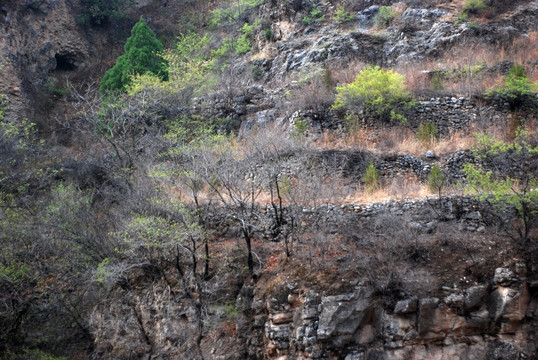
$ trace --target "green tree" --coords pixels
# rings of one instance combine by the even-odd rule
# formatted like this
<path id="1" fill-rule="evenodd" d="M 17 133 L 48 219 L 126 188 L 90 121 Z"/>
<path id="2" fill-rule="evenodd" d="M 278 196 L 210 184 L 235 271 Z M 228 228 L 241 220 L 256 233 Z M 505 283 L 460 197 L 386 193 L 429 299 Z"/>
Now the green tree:
<path id="1" fill-rule="evenodd" d="M 101 81 L 100 92 L 104 94 L 119 91 L 124 91 L 131 81 L 131 77 L 135 75 L 146 74 L 151 74 L 156 76 L 162 80 L 167 81 L 169 76 L 168 71 L 168 63 L 160 54 L 163 50 L 163 44 L 156 38 L 155 34 L 149 27 L 143 18 L 133 27 L 133 28 L 124 48 L 125 53 L 117 59 L 116 64 L 109 70 L 105 74 Z"/>
<path id="2" fill-rule="evenodd" d="M 405 85 L 404 76 L 392 70 L 384 70 L 377 66 L 368 66 L 357 75 L 353 83 L 335 88 L 337 91 L 336 99 L 333 105 L 333 109 L 337 110 L 344 109 L 349 117 L 356 116 L 362 113 L 366 110 L 370 115 L 375 115 L 381 120 L 396 120 L 405 121 L 404 112 L 415 104 Z"/>
<path id="3" fill-rule="evenodd" d="M 466 192 L 476 195 L 480 200 L 489 205 L 489 211 L 512 239 L 516 241 L 527 258 L 529 265 L 538 255 L 538 242 L 531 234 L 533 229 L 538 225 L 538 178 L 536 174 L 536 156 L 538 152 L 538 146 L 533 145 L 526 141 L 524 137 L 532 137 L 536 133 L 520 131 L 514 142 L 508 143 L 495 139 L 485 134 L 478 134 L 478 146 L 474 151 L 476 157 L 484 159 L 493 159 L 501 157 L 503 164 L 520 164 L 521 170 L 513 173 L 512 176 L 500 176 L 495 174 L 500 171 L 487 171 L 480 167 L 472 164 L 466 164 L 463 170 L 466 180 Z"/>
<path id="4" fill-rule="evenodd" d="M 397 13 L 392 10 L 391 6 L 381 6 L 378 13 L 375 18 L 375 21 L 378 25 L 383 26 L 387 26 L 391 23 Z"/>
<path id="5" fill-rule="evenodd" d="M 476 194 L 481 201 L 486 201 L 491 204 L 499 214 L 507 213 L 511 208 L 515 210 L 521 226 L 516 228 L 521 245 L 524 249 L 529 245 L 531 228 L 536 222 L 538 214 L 538 182 L 536 177 L 527 178 L 522 180 L 517 180 L 507 175 L 504 179 L 494 179 L 492 171 L 486 171 L 471 164 L 465 164 L 464 171 L 467 182 L 467 190 L 471 193 Z"/>
<path id="6" fill-rule="evenodd" d="M 476 14 L 480 12 L 486 8 L 488 6 L 482 1 L 484 0 L 467 0 L 463 6 L 463 10 L 467 13 Z"/>
<path id="7" fill-rule="evenodd" d="M 355 17 L 341 5 L 337 8 L 337 9 L 334 14 L 334 20 L 339 24 L 343 24 L 347 22 L 354 21 Z"/>
<path id="8" fill-rule="evenodd" d="M 133 0 L 82 0 L 82 6 L 83 10 L 78 18 L 78 22 L 82 24 L 90 23 L 94 25 L 102 25 L 111 20 L 115 20 L 124 17 L 125 11 L 128 7 L 133 5 Z"/>
<path id="9" fill-rule="evenodd" d="M 436 139 L 438 134 L 438 130 L 435 124 L 431 122 L 422 122 L 419 126 L 418 130 L 417 131 L 417 138 L 422 144 L 426 146 L 430 146 Z"/>
<path id="10" fill-rule="evenodd" d="M 490 99 L 499 98 L 510 105 L 513 110 L 526 103 L 538 103 L 534 95 L 538 90 L 538 84 L 531 82 L 527 75 L 523 66 L 519 64 L 515 64 L 510 70 L 505 79 L 503 87 L 497 88 L 487 91 L 485 95 L 486 99 Z"/>
<path id="11" fill-rule="evenodd" d="M 441 196 L 441 191 L 444 186 L 445 186 L 446 182 L 446 178 L 444 174 L 441 170 L 438 164 L 436 162 L 432 168 L 428 177 L 428 184 L 431 191 L 437 191 L 440 199 Z"/>
<path id="12" fill-rule="evenodd" d="M 368 191 L 372 192 L 379 188 L 379 179 L 380 175 L 373 162 L 372 161 L 366 169 L 365 174 L 363 177 L 363 181 L 365 186 Z"/>

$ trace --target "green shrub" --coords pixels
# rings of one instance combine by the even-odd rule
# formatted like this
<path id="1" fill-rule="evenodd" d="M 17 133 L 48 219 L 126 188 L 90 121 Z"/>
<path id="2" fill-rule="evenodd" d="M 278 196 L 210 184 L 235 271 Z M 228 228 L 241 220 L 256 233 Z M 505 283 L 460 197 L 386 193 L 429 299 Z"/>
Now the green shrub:
<path id="1" fill-rule="evenodd" d="M 93 25 L 102 25 L 112 20 L 117 20 L 124 17 L 126 9 L 133 6 L 134 2 L 133 0 L 82 0 L 82 11 L 76 21 L 80 24 L 84 24 L 89 23 Z"/>
<path id="2" fill-rule="evenodd" d="M 441 90 L 444 88 L 443 79 L 443 74 L 438 73 L 440 72 L 435 72 L 431 77 L 429 85 L 430 85 L 430 89 L 435 90 Z"/>
<path id="3" fill-rule="evenodd" d="M 531 105 L 536 105 L 538 101 L 535 96 L 538 91 L 538 84 L 531 82 L 527 75 L 523 66 L 519 64 L 515 64 L 511 69 L 505 78 L 504 86 L 489 90 L 485 94 L 486 99 L 490 100 L 498 97 L 503 101 L 508 103 L 512 109 L 519 107 L 527 103 Z"/>
<path id="4" fill-rule="evenodd" d="M 333 105 L 333 110 L 345 110 L 348 118 L 362 114 L 366 110 L 371 115 L 375 115 L 381 120 L 395 120 L 406 121 L 405 112 L 415 105 L 413 99 L 407 90 L 404 81 L 404 76 L 392 70 L 384 70 L 377 66 L 368 66 L 357 75 L 353 83 L 343 86 L 336 87 L 337 92 L 336 99 Z"/>
<path id="5" fill-rule="evenodd" d="M 339 6 L 337 10 L 335 12 L 334 20 L 339 24 L 343 24 L 350 21 L 354 20 L 354 16 L 349 12 L 342 6 Z"/>
<path id="6" fill-rule="evenodd" d="M 23 349 L 22 353 L 14 353 L 10 351 L 6 352 L 4 360 L 25 360 L 29 359 L 36 360 L 67 360 L 67 357 L 60 356 L 58 357 L 47 353 L 37 349 Z"/>
<path id="7" fill-rule="evenodd" d="M 461 13 L 463 14 L 459 14 L 457 19 L 456 22 L 457 25 L 465 23 L 469 20 L 469 15 L 466 13 Z"/>
<path id="8" fill-rule="evenodd" d="M 131 81 L 131 77 L 135 75 L 150 74 L 157 76 L 163 81 L 167 81 L 169 76 L 168 69 L 168 63 L 160 54 L 163 50 L 163 44 L 156 38 L 155 34 L 149 27 L 144 19 L 140 19 L 131 31 L 131 36 L 128 38 L 124 47 L 125 53 L 117 59 L 116 65 L 105 73 L 100 85 L 100 91 L 102 94 L 120 91 L 124 91 Z"/>
<path id="9" fill-rule="evenodd" d="M 70 92 L 69 88 L 66 86 L 58 86 L 57 81 L 56 81 L 52 79 L 48 79 L 45 85 L 47 92 L 48 92 L 53 95 L 60 96 L 68 95 Z"/>
<path id="10" fill-rule="evenodd" d="M 264 37 L 265 37 L 267 41 L 271 41 L 272 39 L 272 30 L 270 28 L 266 28 L 268 29 L 265 29 L 264 33 Z"/>
<path id="11" fill-rule="evenodd" d="M 467 0 L 464 5 L 463 8 L 464 12 L 474 14 L 478 13 L 483 10 L 487 7 L 483 0 Z"/>
<path id="12" fill-rule="evenodd" d="M 422 143 L 425 145 L 431 145 L 436 139 L 438 132 L 438 130 L 435 124 L 431 122 L 424 122 L 419 125 L 419 127 L 417 131 L 417 139 Z"/>
<path id="13" fill-rule="evenodd" d="M 237 39 L 236 46 L 236 51 L 237 53 L 242 55 L 247 53 L 251 48 L 251 41 L 250 39 L 253 33 L 253 26 L 248 24 L 249 23 L 245 23 L 241 29 L 240 28 L 241 36 Z"/>
<path id="14" fill-rule="evenodd" d="M 309 25 L 315 22 L 321 22 L 324 20 L 324 16 L 322 11 L 317 8 L 315 8 L 311 10 L 311 12 L 307 15 L 303 16 L 302 20 L 303 24 L 308 25 Z"/>
<path id="15" fill-rule="evenodd" d="M 256 81 L 258 81 L 262 79 L 263 75 L 263 70 L 261 66 L 256 65 L 254 66 L 253 66 L 251 71 L 252 75 L 252 78 Z"/>
<path id="16" fill-rule="evenodd" d="M 381 26 L 387 26 L 391 23 L 394 18 L 396 14 L 396 12 L 392 11 L 392 10 L 391 6 L 381 6 L 378 13 L 375 18 L 375 23 Z"/>
<path id="17" fill-rule="evenodd" d="M 294 129 L 293 129 L 291 134 L 293 138 L 300 139 L 304 137 L 306 133 L 308 126 L 307 122 L 302 118 L 297 118 L 295 121 L 294 125 Z"/>
<path id="18" fill-rule="evenodd" d="M 372 192 L 379 188 L 379 179 L 380 175 L 373 162 L 373 160 L 366 169 L 365 173 L 362 179 L 365 187 L 368 191 Z"/>
<path id="19" fill-rule="evenodd" d="M 444 186 L 445 186 L 446 182 L 446 178 L 444 174 L 441 170 L 438 164 L 436 162 L 432 168 L 428 177 L 428 185 L 430 190 L 438 192 L 439 197 L 441 197 L 441 191 Z"/>
<path id="20" fill-rule="evenodd" d="M 226 8 L 218 8 L 210 12 L 210 19 L 209 24 L 211 28 L 215 28 L 224 25 L 231 25 L 236 24 L 243 13 L 248 10 L 258 6 L 264 3 L 264 0 L 240 0 L 233 3 L 230 7 Z"/>
<path id="21" fill-rule="evenodd" d="M 7 99 L 6 95 L 2 94 L 0 94 L 0 120 L 2 120 L 5 114 L 5 112 L 7 105 Z"/>

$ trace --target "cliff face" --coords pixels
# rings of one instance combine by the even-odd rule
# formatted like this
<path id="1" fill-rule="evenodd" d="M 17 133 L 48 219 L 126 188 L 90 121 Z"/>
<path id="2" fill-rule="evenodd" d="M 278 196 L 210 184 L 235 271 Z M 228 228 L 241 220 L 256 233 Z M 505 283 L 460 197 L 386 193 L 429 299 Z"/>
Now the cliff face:
<path id="1" fill-rule="evenodd" d="M 286 259 L 280 249 L 273 252 L 256 281 L 242 279 L 245 273 L 226 261 L 229 256 L 224 253 L 215 255 L 228 279 L 218 273 L 193 295 L 188 295 L 178 283 L 154 280 L 151 269 L 136 271 L 128 281 L 130 287 L 116 288 L 104 303 L 96 308 L 92 318 L 96 346 L 95 355 L 98 359 L 157 357 L 192 359 L 433 359 L 533 359 L 537 351 L 536 334 L 538 315 L 537 283 L 528 278 L 525 264 L 506 254 L 514 254 L 513 244 L 495 240 L 496 235 L 485 227 L 487 210 L 474 200 L 466 198 L 445 198 L 440 200 L 398 202 L 360 206 L 309 209 L 312 219 L 308 226 L 318 226 L 330 240 L 323 259 L 305 256 L 311 239 L 293 245 L 294 257 Z M 368 232 L 380 224 L 388 233 L 386 246 L 367 242 Z M 385 259 L 365 266 L 364 251 L 380 251 Z M 346 242 L 329 235 L 335 232 L 357 239 Z M 263 254 L 264 246 L 258 242 L 256 250 Z M 402 258 L 392 255 L 393 250 L 402 254 Z M 239 288 L 233 288 L 236 281 L 243 282 Z M 462 240 L 472 237 L 472 243 Z"/>
<path id="2" fill-rule="evenodd" d="M 46 105 L 39 102 L 49 94 L 44 94 L 47 88 L 60 87 L 65 86 L 65 80 L 81 74 L 96 64 L 93 59 L 100 49 L 76 22 L 77 12 L 76 3 L 69 1 L 38 1 L 31 2 L 9 1 L 2 6 L 2 13 L 0 17 L 2 34 L 0 42 L 3 56 L 2 63 L 3 68 L 0 83 L 1 90 L 8 95 L 9 111 L 8 116 L 23 119 L 27 117 L 34 119 L 35 115 L 46 110 Z"/>
<path id="3" fill-rule="evenodd" d="M 85 340 L 93 340 L 91 359 L 369 359 L 537 359 L 538 300 L 537 263 L 524 264 L 525 255 L 508 236 L 488 205 L 462 196 L 446 196 L 439 200 L 401 201 L 368 204 L 344 203 L 316 206 L 298 205 L 300 223 L 284 225 L 301 229 L 285 243 L 270 237 L 276 210 L 262 204 L 252 225 L 257 229 L 252 239 L 257 263 L 254 275 L 245 268 L 244 244 L 234 218 L 222 213 L 235 210 L 215 207 L 211 224 L 211 275 L 202 279 L 180 267 L 179 249 L 175 264 L 166 257 L 134 261 L 116 282 L 92 286 L 92 304 L 75 315 L 84 318 Z M 362 64 L 399 67 L 428 85 L 408 118 L 410 128 L 427 121 L 435 125 L 443 138 L 480 124 L 496 125 L 510 118 L 508 107 L 482 103 L 471 96 L 471 49 L 502 44 L 531 44 L 537 33 L 538 1 L 522 1 L 505 4 L 495 1 L 499 14 L 481 24 L 456 21 L 462 4 L 454 1 L 356 2 L 350 21 L 343 25 L 321 18 L 306 21 L 315 8 L 328 15 L 337 11 L 332 1 L 268 0 L 249 17 L 251 25 L 259 18 L 264 27 L 252 40 L 252 53 L 231 59 L 227 70 L 233 78 L 221 88 L 193 99 L 190 109 L 178 111 L 210 119 L 228 119 L 244 138 L 267 125 L 292 132 L 300 121 L 308 127 L 305 133 L 318 140 L 327 132 L 342 137 L 345 119 L 331 110 L 334 92 L 322 99 L 324 84 L 311 81 L 326 75 L 334 85 L 351 81 Z M 76 23 L 81 6 L 78 0 L 6 1 L 0 4 L 0 94 L 7 94 L 7 120 L 31 119 L 47 136 L 56 131 L 56 121 L 73 114 L 72 100 L 65 95 L 70 84 L 96 83 L 122 52 L 123 44 L 134 21 L 143 14 L 162 37 L 176 35 L 176 19 L 188 1 L 137 1 L 124 20 L 98 28 Z M 441 163 L 448 181 L 454 184 L 463 178 L 462 168 L 466 162 L 483 165 L 504 175 L 535 168 L 536 154 L 522 160 L 496 158 L 495 165 L 478 158 L 467 148 L 438 155 L 429 150 L 424 156 L 317 148 L 304 164 L 292 151 L 279 156 L 281 174 L 297 174 L 317 166 L 325 166 L 316 182 L 338 173 L 349 192 L 358 190 L 367 163 L 373 160 L 381 175 L 395 184 L 409 180 L 425 183 L 434 164 Z M 400 10 L 397 25 L 384 28 L 374 25 L 381 6 L 390 3 Z M 432 77 L 468 79 L 463 88 L 428 92 Z M 457 69 L 424 70 L 418 66 L 447 56 L 464 59 Z M 31 328 L 35 323 L 47 325 L 55 318 L 44 315 L 26 323 L 23 336 L 44 337 L 42 328 Z M 508 61 L 476 68 L 476 72 L 504 76 L 515 62 Z M 366 116 L 358 126 L 376 131 L 388 124 L 370 125 Z M 214 37 L 219 39 L 240 34 L 236 28 Z M 115 209 L 129 195 L 123 194 L 109 206 Z M 159 108 L 158 122 L 167 117 Z M 211 6 L 212 2 L 201 2 L 200 9 Z M 405 199 L 406 188 L 395 191 Z M 112 161 L 114 155 L 106 154 L 103 161 Z M 338 188 L 341 184 L 335 181 L 327 188 Z M 534 242 L 537 236 L 535 227 L 530 233 Z M 142 164 L 140 172 L 150 169 L 150 165 Z M 309 200 L 318 205 L 317 193 Z"/>
<path id="4" fill-rule="evenodd" d="M 2 50 L 0 88 L 0 92 L 7 95 L 7 118 L 20 121 L 26 118 L 37 123 L 40 128 L 48 133 L 55 127 L 55 118 L 64 116 L 69 107 L 63 104 L 62 97 L 69 93 L 69 86 L 85 84 L 97 83 L 104 72 L 114 64 L 115 60 L 123 51 L 123 45 L 136 18 L 142 14 L 144 4 L 128 9 L 127 17 L 121 20 L 107 23 L 100 27 L 82 24 L 77 21 L 82 11 L 80 1 L 63 0 L 21 1 L 8 0 L 2 3 L 0 15 L 0 46 Z"/>

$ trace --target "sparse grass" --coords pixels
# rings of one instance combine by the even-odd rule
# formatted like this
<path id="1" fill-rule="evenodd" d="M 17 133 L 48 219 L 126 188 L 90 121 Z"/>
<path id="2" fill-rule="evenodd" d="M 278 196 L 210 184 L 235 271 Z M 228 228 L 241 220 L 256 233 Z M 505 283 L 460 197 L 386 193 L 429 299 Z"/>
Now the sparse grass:
<path id="1" fill-rule="evenodd" d="M 417 178 L 411 175 L 403 175 L 393 178 L 383 179 L 379 188 L 374 191 L 364 191 L 364 189 L 360 188 L 345 197 L 343 203 L 360 204 L 381 203 L 391 201 L 397 201 L 409 199 L 424 199 L 432 196 L 431 192 L 427 183 L 420 182 Z M 457 186 L 451 185 L 443 189 L 443 195 L 462 195 L 463 191 Z"/>
<path id="2" fill-rule="evenodd" d="M 437 141 L 429 146 L 425 146 L 424 142 L 420 141 L 412 130 L 407 127 L 401 126 L 373 130 L 363 128 L 355 129 L 345 140 L 332 134 L 327 131 L 314 142 L 314 146 L 321 148 L 329 148 L 348 149 L 353 148 L 365 150 L 375 154 L 391 153 L 400 154 L 410 154 L 416 156 L 423 156 L 426 150 L 431 150 L 440 155 L 472 148 L 476 140 L 471 131 L 467 132 L 458 131 L 454 131 L 442 137 Z"/>
<path id="3" fill-rule="evenodd" d="M 487 70 L 505 61 L 522 64 L 531 82 L 538 82 L 538 68 L 534 64 L 538 54 L 538 32 L 534 31 L 518 37 L 511 43 L 495 47 L 488 44 L 474 43 L 464 43 L 446 52 L 443 57 L 435 60 L 428 60 L 418 64 L 407 65 L 399 67 L 397 71 L 405 75 L 407 86 L 409 90 L 419 94 L 424 92 L 428 93 L 432 92 L 431 80 L 428 75 L 428 71 L 441 71 L 447 75 L 434 87 L 447 93 L 481 95 L 486 91 L 502 83 L 503 75 L 498 72 Z"/>

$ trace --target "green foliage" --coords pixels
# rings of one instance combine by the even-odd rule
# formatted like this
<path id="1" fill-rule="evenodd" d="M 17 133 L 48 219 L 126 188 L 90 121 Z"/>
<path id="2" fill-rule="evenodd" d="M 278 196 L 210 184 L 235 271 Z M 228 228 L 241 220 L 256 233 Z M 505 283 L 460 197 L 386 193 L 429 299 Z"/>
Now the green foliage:
<path id="1" fill-rule="evenodd" d="M 244 55 L 251 50 L 251 40 L 254 30 L 254 26 L 247 23 L 246 22 L 240 30 L 241 34 L 238 38 L 224 38 L 220 47 L 215 50 L 211 50 L 211 68 L 214 70 L 222 70 L 226 67 L 226 63 L 220 66 L 217 66 L 224 60 L 234 54 Z"/>
<path id="2" fill-rule="evenodd" d="M 302 23 L 305 25 L 309 25 L 315 22 L 321 22 L 325 19 L 322 10 L 315 8 L 311 10 L 311 11 L 308 15 L 304 15 L 302 18 Z"/>
<path id="3" fill-rule="evenodd" d="M 102 94 L 120 91 L 125 91 L 127 87 L 131 82 L 132 77 L 136 75 L 149 74 L 153 75 L 164 81 L 169 79 L 168 63 L 161 55 L 163 48 L 162 43 L 156 38 L 155 34 L 149 27 L 143 18 L 133 27 L 133 28 L 124 48 L 125 53 L 117 59 L 116 65 L 106 72 L 101 82 L 100 91 Z"/>
<path id="4" fill-rule="evenodd" d="M 264 36 L 267 41 L 271 41 L 272 39 L 272 32 L 271 28 L 266 28 L 264 31 Z"/>
<path id="5" fill-rule="evenodd" d="M 521 226 L 517 229 L 522 245 L 526 246 L 530 235 L 531 224 L 535 221 L 538 214 L 538 180 L 532 171 L 524 171 L 519 174 L 519 180 L 508 176 L 500 179 L 495 177 L 491 171 L 486 171 L 471 164 L 466 164 L 463 170 L 467 182 L 466 189 L 468 193 L 475 194 L 480 200 L 489 202 L 501 213 L 511 208 L 516 210 Z M 508 155 L 517 156 L 519 161 L 524 157 L 523 163 L 532 162 L 534 157 L 538 152 L 538 147 L 525 142 L 524 137 L 534 134 L 519 130 L 514 143 L 507 143 L 493 138 L 486 134 L 477 134 L 478 145 L 473 152 L 480 158 L 505 154 Z"/>
<path id="6" fill-rule="evenodd" d="M 251 68 L 252 78 L 256 81 L 258 81 L 262 79 L 263 75 L 263 68 L 257 65 L 256 65 Z"/>
<path id="7" fill-rule="evenodd" d="M 52 79 L 48 79 L 45 85 L 48 92 L 53 95 L 60 96 L 64 96 L 70 93 L 70 91 L 68 87 L 64 86 L 58 86 L 56 81 Z"/>
<path id="8" fill-rule="evenodd" d="M 333 105 L 333 109 L 338 110 L 345 110 L 348 117 L 356 116 L 363 113 L 364 110 L 376 116 L 381 120 L 392 120 L 407 121 L 403 113 L 414 105 L 414 101 L 406 88 L 404 81 L 404 76 L 392 70 L 384 70 L 377 66 L 368 66 L 359 73 L 353 83 L 346 85 L 336 87 L 337 93 L 335 101 Z"/>
<path id="9" fill-rule="evenodd" d="M 0 121 L 0 148 L 5 150 L 0 158 L 0 181 L 5 174 L 14 170 L 18 166 L 27 165 L 32 159 L 32 152 L 39 150 L 39 145 L 35 145 L 34 136 L 36 131 L 36 124 L 23 119 L 22 121 Z M 0 105 L 0 120 L 4 117 L 3 109 Z"/>
<path id="10" fill-rule="evenodd" d="M 334 20 L 339 24 L 343 24 L 347 22 L 352 21 L 354 20 L 354 16 L 349 12 L 342 6 L 339 6 L 335 12 L 334 16 Z"/>
<path id="11" fill-rule="evenodd" d="M 487 156 L 494 156 L 502 153 L 506 153 L 510 152 L 516 154 L 520 154 L 524 152 L 530 154 L 538 154 L 538 146 L 533 146 L 523 139 L 532 134 L 518 129 L 516 134 L 516 138 L 514 142 L 505 142 L 492 137 L 487 133 L 476 133 L 475 135 L 477 139 L 477 146 L 472 150 L 478 158 L 484 158 Z"/>
<path id="12" fill-rule="evenodd" d="M 14 285 L 19 285 L 24 282 L 31 278 L 29 273 L 30 269 L 25 263 L 20 261 L 16 260 L 14 261 L 10 261 L 0 265 L 0 281 L 6 281 Z"/>
<path id="13" fill-rule="evenodd" d="M 422 122 L 419 126 L 419 127 L 417 131 L 417 139 L 422 143 L 427 146 L 430 146 L 436 139 L 438 134 L 438 130 L 435 124 L 431 122 Z"/>
<path id="14" fill-rule="evenodd" d="M 479 29 L 479 24 L 475 22 L 472 22 L 472 21 L 468 23 L 469 27 L 472 29 Z"/>
<path id="15" fill-rule="evenodd" d="M 197 95 L 209 90 L 215 81 L 210 77 L 212 69 L 216 68 L 216 63 L 220 54 L 216 54 L 209 50 L 209 45 L 212 38 L 207 34 L 202 35 L 195 33 L 189 33 L 187 34 L 181 34 L 178 38 L 178 42 L 175 50 L 167 53 L 165 58 L 169 63 L 170 80 L 168 84 L 163 84 L 172 91 L 185 93 L 189 99 L 191 95 Z"/>
<path id="16" fill-rule="evenodd" d="M 15 353 L 8 351 L 5 355 L 4 360 L 26 360 L 30 359 L 33 360 L 67 360 L 67 357 L 61 356 L 55 356 L 38 349 L 25 349 L 20 353 Z"/>
<path id="17" fill-rule="evenodd" d="M 298 139 L 302 139 L 305 135 L 308 127 L 307 122 L 302 118 L 297 118 L 294 123 L 294 127 L 291 134 L 294 138 Z"/>
<path id="18" fill-rule="evenodd" d="M 433 90 L 442 90 L 444 87 L 443 80 L 443 76 L 438 71 L 431 76 L 430 83 L 430 88 Z"/>
<path id="19" fill-rule="evenodd" d="M 109 273 L 107 270 L 107 265 L 111 262 L 111 258 L 106 257 L 108 258 L 103 259 L 98 265 L 95 274 L 96 280 L 98 283 L 102 283 L 109 277 Z"/>
<path id="20" fill-rule="evenodd" d="M 373 162 L 373 160 L 366 169 L 365 173 L 362 179 L 365 187 L 368 191 L 372 192 L 378 189 L 379 187 L 379 181 L 380 175 Z"/>
<path id="21" fill-rule="evenodd" d="M 538 84 L 531 82 L 527 75 L 523 66 L 519 64 L 515 64 L 511 69 L 505 78 L 504 86 L 489 90 L 485 94 L 486 99 L 490 100 L 499 97 L 504 101 L 510 104 L 511 108 L 516 108 L 526 103 L 534 105 L 538 103 L 536 96 L 536 92 L 538 92 Z"/>
<path id="22" fill-rule="evenodd" d="M 224 304 L 224 314 L 226 318 L 232 320 L 236 318 L 239 313 L 239 312 L 235 303 L 232 302 L 228 302 Z"/>
<path id="23" fill-rule="evenodd" d="M 237 39 L 236 50 L 237 53 L 242 55 L 247 53 L 251 48 L 251 42 L 250 38 L 252 37 L 253 33 L 253 26 L 248 24 L 249 23 L 245 23 L 241 29 L 240 28 L 241 36 Z"/>
<path id="24" fill-rule="evenodd" d="M 288 197 L 290 196 L 292 189 L 292 184 L 290 178 L 285 174 L 283 174 L 280 179 L 280 191 L 283 196 Z"/>
<path id="25" fill-rule="evenodd" d="M 0 120 L 2 120 L 4 118 L 5 114 L 5 112 L 7 104 L 7 99 L 6 95 L 2 94 L 0 94 Z"/>
<path id="26" fill-rule="evenodd" d="M 210 21 L 209 23 L 211 28 L 216 28 L 225 25 L 231 25 L 236 24 L 239 19 L 244 12 L 255 7 L 262 5 L 266 0 L 240 0 L 236 2 L 233 2 L 230 7 L 224 8 L 219 8 L 215 9 L 210 12 Z"/>
<path id="27" fill-rule="evenodd" d="M 469 16 L 468 13 L 461 13 L 463 14 L 459 14 L 457 19 L 456 22 L 457 25 L 465 23 L 469 20 Z"/>
<path id="28" fill-rule="evenodd" d="M 392 10 L 391 6 L 381 6 L 378 13 L 375 17 L 375 22 L 380 26 L 388 26 L 392 21 L 397 13 L 396 12 Z"/>
<path id="29" fill-rule="evenodd" d="M 483 0 L 466 0 L 466 1 L 463 7 L 464 12 L 473 14 L 477 14 L 483 10 L 487 7 Z"/>
<path id="30" fill-rule="evenodd" d="M 526 223 L 530 217 L 538 215 L 538 180 L 532 177 L 525 185 L 515 179 L 507 176 L 503 179 L 494 179 L 492 171 L 486 171 L 471 164 L 466 164 L 463 170 L 467 183 L 466 189 L 469 193 L 474 194 L 482 201 L 487 201 L 495 205 L 501 210 L 508 206 L 515 208 L 520 218 Z M 527 240 L 528 231 L 524 231 L 522 240 Z"/>
<path id="31" fill-rule="evenodd" d="M 209 122 L 200 116 L 193 115 L 189 116 L 185 115 L 177 120 L 166 122 L 166 132 L 163 136 L 163 138 L 169 145 L 168 154 L 174 154 L 179 155 L 182 150 L 181 148 L 186 145 L 192 143 L 196 143 L 203 140 L 217 135 Z"/>
<path id="32" fill-rule="evenodd" d="M 436 162 L 432 168 L 429 175 L 428 176 L 428 185 L 430 190 L 433 191 L 437 191 L 439 196 L 440 198 L 441 196 L 441 191 L 444 186 L 445 186 L 446 182 L 446 178 L 444 174 L 441 170 L 438 164 Z"/>
<path id="33" fill-rule="evenodd" d="M 134 4 L 134 0 L 82 0 L 82 11 L 76 21 L 80 24 L 90 23 L 93 25 L 102 25 L 111 20 L 117 20 L 123 18 L 125 15 L 125 11 Z"/>

